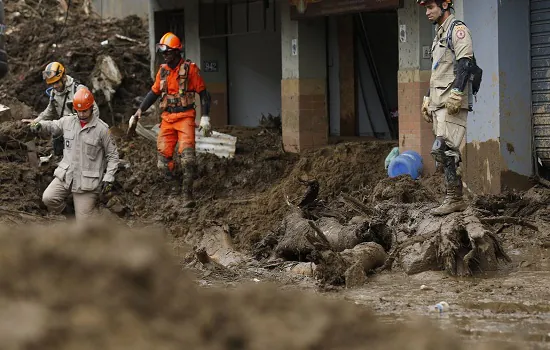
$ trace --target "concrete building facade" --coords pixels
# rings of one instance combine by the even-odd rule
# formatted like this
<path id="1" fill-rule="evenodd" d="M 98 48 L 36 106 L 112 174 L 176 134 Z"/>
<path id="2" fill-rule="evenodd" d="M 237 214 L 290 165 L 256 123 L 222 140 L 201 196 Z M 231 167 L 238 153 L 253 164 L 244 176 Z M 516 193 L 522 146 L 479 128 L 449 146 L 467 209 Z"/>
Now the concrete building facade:
<path id="1" fill-rule="evenodd" d="M 186 56 L 199 64 L 213 98 L 211 117 L 215 126 L 229 124 L 257 126 L 263 116 L 282 116 L 284 146 L 287 151 L 296 152 L 327 145 L 333 137 L 357 137 L 398 140 L 400 149 L 418 151 L 423 157 L 427 173 L 434 171 L 434 163 L 429 153 L 434 139 L 430 124 L 423 121 L 420 112 L 422 98 L 428 89 L 431 70 L 429 52 L 435 29 L 426 18 L 423 7 L 417 5 L 415 0 L 364 0 L 351 2 L 347 0 L 149 0 L 150 29 L 151 71 L 155 74 L 159 61 L 154 52 L 154 43 L 169 29 L 185 39 Z M 469 113 L 467 137 L 463 145 L 465 184 L 472 193 L 498 193 L 507 188 L 523 188 L 529 186 L 528 178 L 534 173 L 536 159 L 543 165 L 550 165 L 550 99 L 547 94 L 550 84 L 550 27 L 545 24 L 550 17 L 550 0 L 455 0 L 455 15 L 466 22 L 473 34 L 476 59 L 485 73 L 473 112 Z"/>

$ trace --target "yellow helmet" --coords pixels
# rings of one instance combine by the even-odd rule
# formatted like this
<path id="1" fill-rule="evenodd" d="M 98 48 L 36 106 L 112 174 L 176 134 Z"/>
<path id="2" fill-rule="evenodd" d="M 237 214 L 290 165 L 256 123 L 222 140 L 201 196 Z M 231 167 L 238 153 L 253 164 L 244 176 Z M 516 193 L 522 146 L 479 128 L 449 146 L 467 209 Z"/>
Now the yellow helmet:
<path id="1" fill-rule="evenodd" d="M 60 80 L 63 77 L 65 70 L 64 66 L 61 63 L 57 62 L 50 62 L 46 67 L 43 72 L 43 78 L 46 82 L 48 85 L 53 84 Z"/>

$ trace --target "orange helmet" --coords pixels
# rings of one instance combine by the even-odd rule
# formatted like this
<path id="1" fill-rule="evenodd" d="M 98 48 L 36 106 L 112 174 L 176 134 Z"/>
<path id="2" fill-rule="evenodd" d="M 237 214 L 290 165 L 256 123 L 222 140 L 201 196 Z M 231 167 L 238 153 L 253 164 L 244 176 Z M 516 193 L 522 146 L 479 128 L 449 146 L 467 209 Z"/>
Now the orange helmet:
<path id="1" fill-rule="evenodd" d="M 427 3 L 432 2 L 430 1 L 435 1 L 435 2 L 438 6 L 442 6 L 442 3 L 448 3 L 450 7 L 453 7 L 453 1 L 451 0 L 417 0 L 417 4 L 424 5 Z"/>
<path id="2" fill-rule="evenodd" d="M 80 88 L 75 94 L 73 98 L 73 108 L 77 111 L 85 111 L 93 107 L 94 101 L 95 101 L 93 96 L 91 92 L 86 88 Z"/>
<path id="3" fill-rule="evenodd" d="M 63 77 L 65 70 L 64 66 L 61 63 L 57 62 L 52 62 L 47 65 L 42 74 L 44 79 L 48 85 L 53 84 L 60 80 Z"/>
<path id="4" fill-rule="evenodd" d="M 160 41 L 156 46 L 157 53 L 158 52 L 165 52 L 173 50 L 182 50 L 183 45 L 182 44 L 179 38 L 174 34 L 170 32 L 164 34 L 161 39 Z"/>

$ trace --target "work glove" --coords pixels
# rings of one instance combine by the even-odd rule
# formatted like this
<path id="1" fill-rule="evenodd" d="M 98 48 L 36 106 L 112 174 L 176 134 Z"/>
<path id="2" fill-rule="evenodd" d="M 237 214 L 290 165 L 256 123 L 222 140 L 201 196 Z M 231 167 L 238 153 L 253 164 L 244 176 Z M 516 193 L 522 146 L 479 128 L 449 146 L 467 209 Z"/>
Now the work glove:
<path id="1" fill-rule="evenodd" d="M 109 194 L 107 193 L 111 192 L 113 186 L 112 182 L 104 181 L 103 180 L 101 187 L 101 194 Z"/>
<path id="2" fill-rule="evenodd" d="M 445 106 L 449 115 L 455 115 L 459 113 L 461 109 L 462 103 L 462 101 L 464 93 L 456 89 L 452 89 L 450 95 L 447 100 L 445 104 Z"/>
<path id="3" fill-rule="evenodd" d="M 127 134 L 131 136 L 131 135 L 135 134 L 135 130 L 137 126 L 138 120 L 140 119 L 142 111 L 143 110 L 139 109 L 134 113 L 136 114 L 132 115 L 129 121 L 129 126 L 127 132 Z"/>
<path id="4" fill-rule="evenodd" d="M 201 118 L 199 127 L 199 131 L 203 137 L 208 137 L 212 135 L 212 131 L 211 127 L 210 120 L 209 116 L 207 116 L 203 115 Z"/>
<path id="5" fill-rule="evenodd" d="M 141 108 L 140 110 L 139 108 L 132 116 L 130 120 L 134 119 L 136 122 L 140 119 L 142 112 Z"/>
<path id="6" fill-rule="evenodd" d="M 423 117 L 426 122 L 431 123 L 433 122 L 433 118 L 431 114 L 428 109 L 430 101 L 430 98 L 424 95 L 423 102 L 421 109 L 421 112 Z"/>
<path id="7" fill-rule="evenodd" d="M 30 131 L 33 133 L 39 133 L 41 131 L 42 127 L 42 125 L 38 122 L 34 122 L 30 124 Z"/>

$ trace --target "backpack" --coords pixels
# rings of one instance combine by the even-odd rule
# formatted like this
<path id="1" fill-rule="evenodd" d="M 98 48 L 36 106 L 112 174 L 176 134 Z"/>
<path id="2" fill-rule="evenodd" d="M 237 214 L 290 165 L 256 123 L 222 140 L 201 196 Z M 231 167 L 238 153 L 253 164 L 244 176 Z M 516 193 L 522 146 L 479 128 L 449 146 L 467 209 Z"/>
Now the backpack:
<path id="1" fill-rule="evenodd" d="M 481 83 L 482 79 L 483 71 L 477 64 L 475 54 L 472 59 L 472 66 L 470 70 L 470 79 L 472 83 L 472 95 L 476 96 L 480 88 Z M 447 35 L 447 45 L 451 50 L 454 55 L 454 49 L 452 41 L 452 34 L 455 26 L 458 24 L 466 25 L 463 21 L 455 20 L 451 25 Z"/>

